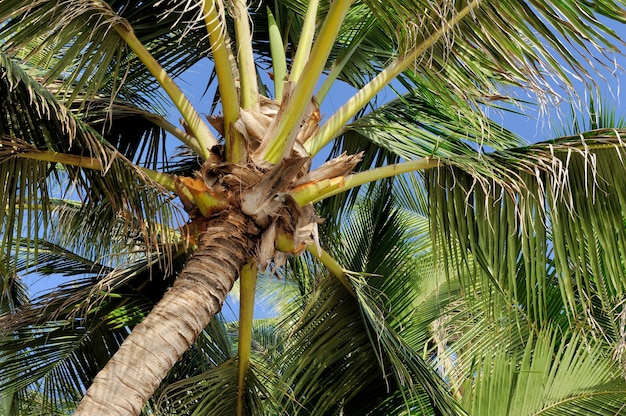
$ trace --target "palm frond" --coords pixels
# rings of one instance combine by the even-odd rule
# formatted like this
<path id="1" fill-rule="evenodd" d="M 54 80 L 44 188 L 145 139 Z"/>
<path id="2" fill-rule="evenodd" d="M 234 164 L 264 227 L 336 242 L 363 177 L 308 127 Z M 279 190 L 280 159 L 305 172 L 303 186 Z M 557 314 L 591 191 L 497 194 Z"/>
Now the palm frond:
<path id="1" fill-rule="evenodd" d="M 57 101 L 50 92 L 41 86 L 5 55 L 0 55 L 0 82 L 3 97 L 0 121 L 0 174 L 5 184 L 0 190 L 0 202 L 5 208 L 0 214 L 0 223 L 3 227 L 2 246 L 6 250 L 10 247 L 20 245 L 20 237 L 26 242 L 45 232 L 51 213 L 51 198 L 67 198 L 82 201 L 85 213 L 100 211 L 100 226 L 104 221 L 114 224 L 121 219 L 145 224 L 146 239 L 155 238 L 159 233 L 164 242 L 169 240 L 171 234 L 166 227 L 160 227 L 158 223 L 169 225 L 175 215 L 170 204 L 166 204 L 168 197 L 156 186 L 151 184 L 141 171 L 112 146 L 95 130 Z M 102 171 L 72 166 L 61 166 L 47 161 L 20 157 L 24 153 L 35 154 L 46 151 L 72 155 L 92 160 Z M 129 155 L 138 158 L 139 140 L 125 149 Z M 155 161 L 155 155 L 148 152 L 147 160 Z M 111 230 L 110 226 L 101 230 Z M 118 137 L 120 143 L 125 139 Z"/>
<path id="2" fill-rule="evenodd" d="M 233 358 L 196 376 L 187 378 L 171 384 L 164 390 L 157 404 L 157 413 L 162 415 L 177 414 L 202 415 L 207 414 L 237 414 L 238 364 L 237 359 Z M 244 412 L 251 415 L 268 414 L 281 414 L 280 408 L 272 400 L 270 389 L 276 382 L 276 376 L 252 360 L 246 381 L 246 391 L 244 402 Z"/>
<path id="3" fill-rule="evenodd" d="M 348 128 L 344 136 L 345 146 L 351 144 L 343 151 L 350 151 L 356 145 L 365 141 L 371 142 L 393 154 L 407 160 L 431 156 L 448 157 L 470 152 L 480 151 L 485 148 L 499 150 L 522 145 L 523 140 L 487 119 L 477 120 L 457 111 L 459 105 L 451 106 L 447 105 L 433 92 L 420 88 L 379 107 L 355 120 Z"/>
<path id="4" fill-rule="evenodd" d="M 339 230 L 342 237 L 324 240 L 346 269 L 358 272 L 351 279 L 356 289 L 357 299 L 332 277 L 315 277 L 310 268 L 300 275 L 308 275 L 313 282 L 301 284 L 303 294 L 290 300 L 293 310 L 285 316 L 283 326 L 292 329 L 283 353 L 278 356 L 279 371 L 290 385 L 297 404 L 291 403 L 293 413 L 316 414 L 334 414 L 341 411 L 358 414 L 368 414 L 377 410 L 387 415 L 409 410 L 427 413 L 441 406 L 440 412 L 453 411 L 441 404 L 448 395 L 447 389 L 417 351 L 425 347 L 429 335 L 429 325 L 450 299 L 444 276 L 427 281 L 434 272 L 427 221 L 412 220 L 396 208 L 386 186 L 380 186 L 372 193 L 373 197 L 360 200 L 355 211 L 341 218 Z M 407 225 L 414 226 L 412 235 L 404 230 Z M 429 305 L 422 312 L 415 309 L 422 305 Z"/>
<path id="5" fill-rule="evenodd" d="M 483 156 L 478 163 L 456 159 L 452 162 L 458 167 L 445 167 L 428 173 L 427 180 L 431 203 L 430 212 L 442 261 L 448 269 L 472 267 L 467 257 L 471 254 L 480 272 L 476 276 L 491 284 L 499 306 L 512 307 L 517 304 L 529 319 L 542 321 L 551 315 L 548 292 L 552 286 L 561 290 L 563 307 L 570 319 L 586 323 L 597 330 L 597 314 L 610 314 L 614 304 L 620 303 L 624 295 L 624 269 L 620 260 L 624 258 L 624 192 L 626 188 L 622 175 L 624 150 L 619 130 L 599 130 L 572 137 Z M 592 299 L 599 309 L 587 306 Z M 458 249 L 461 256 L 456 259 L 452 254 Z"/>
<path id="6" fill-rule="evenodd" d="M 69 277 L 82 270 L 80 278 L 59 285 L 54 291 L 44 294 L 11 313 L 0 316 L 0 330 L 3 336 L 0 345 L 0 355 L 3 365 L 3 375 L 0 381 L 0 391 L 22 395 L 34 389 L 41 392 L 41 412 L 53 414 L 53 410 L 69 403 L 77 403 L 95 375 L 104 365 L 130 332 L 130 328 L 140 321 L 161 297 L 175 277 L 174 271 L 180 269 L 184 263 L 184 256 L 179 256 L 178 264 L 168 274 L 158 267 L 159 261 L 158 256 L 149 258 L 144 255 L 141 261 L 126 265 L 126 269 L 115 270 L 49 243 L 41 242 L 35 267 L 30 265 L 30 273 L 62 273 Z"/>
<path id="7" fill-rule="evenodd" d="M 397 163 L 401 161 L 427 157 L 456 157 L 460 155 L 473 155 L 494 149 L 500 150 L 523 145 L 523 140 L 485 117 L 478 114 L 469 115 L 463 112 L 458 111 L 459 103 L 453 106 L 446 103 L 436 94 L 423 87 L 413 89 L 408 93 L 357 117 L 354 122 L 349 125 L 344 133 L 335 143 L 329 158 L 336 157 L 342 153 L 355 154 L 363 152 L 362 161 L 356 166 L 355 171 L 362 171 L 375 167 Z M 359 187 L 323 203 L 329 207 L 323 207 L 323 211 L 338 212 L 355 203 L 359 191 Z"/>
<path id="8" fill-rule="evenodd" d="M 0 21 L 6 22 L 0 33 L 6 49 L 23 56 L 30 64 L 39 69 L 48 80 L 55 82 L 61 77 L 64 81 L 64 87 L 90 97 L 106 92 L 109 97 L 126 90 L 120 88 L 125 84 L 127 93 L 121 97 L 128 100 L 143 96 L 154 101 L 155 84 L 138 59 L 129 55 L 129 50 L 113 28 L 114 24 L 131 24 L 135 34 L 168 71 L 175 77 L 203 57 L 202 52 L 209 49 L 203 25 L 190 26 L 189 21 L 198 21 L 201 16 L 198 8 L 187 9 L 182 5 L 171 2 L 151 1 L 131 6 L 123 1 L 112 0 L 107 2 L 41 2 L 35 3 L 19 1 L 3 2 L 0 12 Z"/>
<path id="9" fill-rule="evenodd" d="M 626 119 L 618 114 L 617 109 L 613 103 L 605 97 L 596 89 L 590 88 L 588 97 L 586 101 L 587 106 L 584 108 L 571 104 L 569 118 L 562 119 L 560 123 L 554 126 L 552 133 L 552 137 L 562 137 L 579 135 L 589 131 L 615 128 L 616 129 L 622 129 L 626 128 Z"/>
<path id="10" fill-rule="evenodd" d="M 39 385 L 44 394 L 42 407 L 44 412 L 54 409 L 62 402 L 79 402 L 84 389 L 110 356 L 110 352 L 116 350 L 128 333 L 128 327 L 109 324 L 101 318 L 114 311 L 105 307 L 93 310 L 93 320 L 74 318 L 56 310 L 56 318 L 42 323 L 18 326 L 10 330 L 5 326 L 12 317 L 4 316 L 2 322 L 4 336 L 0 347 L 2 351 L 3 365 L 2 390 L 22 392 Z M 75 294 L 77 286 L 84 291 L 94 285 L 90 278 L 79 282 L 73 282 L 70 287 L 61 287 L 56 296 Z"/>
<path id="11" fill-rule="evenodd" d="M 110 145 L 129 159 L 154 168 L 159 157 L 163 157 L 163 138 L 162 130 L 154 120 L 160 116 L 138 108 L 130 102 L 97 96 L 86 100 L 78 90 L 80 104 L 67 105 L 52 94 L 59 88 L 55 83 L 44 88 L 40 83 L 40 78 L 30 76 L 17 61 L 2 52 L 0 58 L 0 65 L 2 69 L 3 121 L 2 135 L 12 136 L 13 140 L 31 144 L 35 149 L 42 150 L 46 149 L 61 153 L 78 154 L 88 157 L 103 157 L 102 150 Z"/>
<path id="12" fill-rule="evenodd" d="M 283 380 L 289 385 L 290 394 L 282 397 L 289 414 L 334 414 L 343 409 L 358 409 L 362 415 L 372 411 L 372 407 L 386 402 L 389 409 L 397 411 L 413 407 L 420 409 L 431 409 L 429 399 L 441 404 L 442 390 L 426 390 L 434 385 L 436 377 L 425 363 L 415 355 L 407 354 L 402 345 L 390 343 L 389 333 L 380 334 L 381 327 L 371 328 L 368 319 L 363 320 L 361 309 L 352 296 L 336 279 L 328 278 L 321 282 L 307 304 L 307 308 L 292 331 L 284 350 L 275 364 Z M 293 328 L 294 321 L 290 319 L 284 323 Z M 430 374 L 425 381 L 420 375 Z M 359 397 L 369 397 L 366 401 Z"/>
<path id="13" fill-rule="evenodd" d="M 618 2 L 604 2 L 589 4 L 544 1 L 537 4 L 522 2 L 495 3 L 482 1 L 471 3 L 443 3 L 428 7 L 424 2 L 417 0 L 412 2 L 390 2 L 381 7 L 371 6 L 379 18 L 389 25 L 388 30 L 399 25 L 406 30 L 400 34 L 400 44 L 410 48 L 441 28 L 436 22 L 440 22 L 466 7 L 472 8 L 470 15 L 438 42 L 417 64 L 415 70 L 422 77 L 432 79 L 433 83 L 447 88 L 437 90 L 468 98 L 474 94 L 497 93 L 496 83 L 504 82 L 531 89 L 541 97 L 545 89 L 554 92 L 550 85 L 549 77 L 554 76 L 562 82 L 570 85 L 565 67 L 570 67 L 576 77 L 593 82 L 594 63 L 587 56 L 590 49 L 618 52 L 611 40 L 619 42 L 619 36 L 599 20 L 603 16 L 623 22 L 626 18 L 623 5 Z M 412 10 L 426 10 L 425 15 L 413 16 Z M 612 62 L 608 59 L 603 62 L 610 66 Z M 476 24 L 480 25 L 480 31 L 475 31 Z M 543 68 L 545 72 L 540 72 L 535 68 Z"/>
<path id="14" fill-rule="evenodd" d="M 94 131 L 98 132 L 104 141 L 116 149 L 125 157 L 139 166 L 144 166 L 154 170 L 160 167 L 162 163 L 167 163 L 168 157 L 165 146 L 165 133 L 159 124 L 155 123 L 155 119 L 163 119 L 160 115 L 141 110 L 131 103 L 119 100 L 111 101 L 99 97 L 90 99 L 81 107 L 74 109 L 80 119 L 91 127 Z"/>
<path id="15" fill-rule="evenodd" d="M 584 336 L 577 334 L 569 336 L 555 332 L 543 331 L 535 336 L 531 334 L 524 349 L 512 351 L 506 346 L 497 348 L 476 363 L 474 370 L 475 376 L 466 382 L 463 403 L 472 414 L 489 415 L 511 414 L 522 415 L 594 414 L 601 415 L 611 415 L 620 414 L 623 409 L 623 398 L 626 391 L 626 383 L 621 376 L 619 369 L 598 343 L 587 343 Z"/>

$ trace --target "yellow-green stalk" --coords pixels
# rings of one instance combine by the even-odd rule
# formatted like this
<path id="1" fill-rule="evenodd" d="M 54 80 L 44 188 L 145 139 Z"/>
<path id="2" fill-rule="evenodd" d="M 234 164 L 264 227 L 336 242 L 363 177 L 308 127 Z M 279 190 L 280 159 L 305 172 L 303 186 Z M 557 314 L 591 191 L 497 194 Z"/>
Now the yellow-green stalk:
<path id="1" fill-rule="evenodd" d="M 240 133 L 233 127 L 239 116 L 240 104 L 233 70 L 234 58 L 227 44 L 228 39 L 222 18 L 213 0 L 205 0 L 203 10 L 206 28 L 209 36 L 215 69 L 222 106 L 225 143 L 225 154 L 226 160 L 235 163 L 244 163 L 246 158 L 246 150 L 244 140 Z"/>
<path id="2" fill-rule="evenodd" d="M 446 34 L 450 32 L 460 21 L 478 7 L 482 0 L 474 0 L 454 15 L 451 19 L 446 22 L 436 31 L 421 43 L 397 58 L 386 68 L 360 90 L 327 120 L 317 135 L 305 143 L 305 148 L 311 155 L 315 155 L 344 129 L 349 120 L 379 92 L 405 70 L 415 63 L 416 59 Z"/>
<path id="3" fill-rule="evenodd" d="M 31 150 L 33 151 L 25 151 L 16 153 L 15 157 L 26 159 L 56 163 L 100 171 L 104 169 L 99 159 L 94 158 L 49 151 Z"/>
<path id="4" fill-rule="evenodd" d="M 238 394 L 237 415 L 242 416 L 246 379 L 250 361 L 253 325 L 253 319 L 255 299 L 255 293 L 257 274 L 257 266 L 255 261 L 251 260 L 241 269 L 240 286 L 240 304 L 239 325 L 238 348 L 239 371 L 238 372 Z"/>
<path id="5" fill-rule="evenodd" d="M 240 104 L 243 109 L 257 110 L 259 106 L 258 93 L 257 75 L 252 46 L 252 37 L 250 29 L 249 18 L 246 0 L 234 0 L 232 17 L 234 21 L 237 49 L 237 60 L 239 65 L 240 87 Z"/>
<path id="6" fill-rule="evenodd" d="M 170 175 L 160 172 L 145 168 L 140 168 L 143 174 L 144 174 L 154 182 L 159 184 L 164 188 L 172 192 L 176 192 L 176 188 L 174 178 Z"/>
<path id="7" fill-rule="evenodd" d="M 346 288 L 353 296 L 356 296 L 354 289 L 351 285 L 348 280 L 344 269 L 332 256 L 322 249 L 318 247 L 314 244 L 307 244 L 306 248 L 308 252 L 320 261 Z"/>
<path id="8" fill-rule="evenodd" d="M 32 151 L 26 151 L 18 153 L 15 156 L 19 158 L 27 159 L 60 164 L 95 170 L 102 171 L 103 167 L 99 159 L 88 157 L 62 153 L 51 151 L 46 151 L 34 150 Z M 176 189 L 174 179 L 171 175 L 149 169 L 140 166 L 139 170 L 147 177 L 164 188 L 175 193 Z"/>
<path id="9" fill-rule="evenodd" d="M 204 158 L 208 159 L 212 147 L 218 143 L 206 124 L 180 89 L 166 72 L 135 35 L 133 29 L 121 24 L 116 24 L 114 27 L 116 31 L 142 62 L 170 97 L 184 119 L 197 142 L 191 148 Z"/>
<path id="10" fill-rule="evenodd" d="M 160 127 L 172 135 L 191 148 L 196 145 L 196 139 L 183 130 L 178 128 L 164 119 L 164 117 L 151 114 L 149 115 L 145 115 L 145 117 L 150 119 L 153 123 Z"/>
<path id="11" fill-rule="evenodd" d="M 350 46 L 341 59 L 335 62 L 316 95 L 317 102 L 321 104 L 334 83 L 338 79 L 339 75 L 354 53 L 358 49 L 365 37 L 362 32 L 357 38 L 352 39 Z M 373 18 L 366 25 L 366 27 L 372 26 L 371 25 Z"/>
<path id="12" fill-rule="evenodd" d="M 271 133 L 274 138 L 269 144 L 263 156 L 264 160 L 276 164 L 281 160 L 287 149 L 290 149 L 295 136 L 295 132 L 312 98 L 313 92 L 324 69 L 329 55 L 332 49 L 346 14 L 352 2 L 351 0 L 335 0 L 331 6 L 313 47 L 307 65 L 307 76 L 300 79 L 283 115 Z"/>
<path id="13" fill-rule="evenodd" d="M 323 264 L 327 267 L 327 268 L 346 288 L 352 295 L 355 295 L 354 290 L 347 279 L 345 271 L 341 265 L 336 260 L 320 247 L 313 243 L 304 245 L 297 247 L 295 245 L 293 235 L 286 233 L 278 233 L 276 241 L 276 249 L 285 252 L 298 252 L 304 248 L 308 251 Z"/>
<path id="14" fill-rule="evenodd" d="M 307 12 L 305 16 L 299 42 L 297 48 L 295 57 L 292 66 L 289 80 L 294 83 L 298 81 L 309 59 L 309 56 L 315 32 L 316 23 L 319 0 L 311 0 L 308 5 Z"/>
<path id="15" fill-rule="evenodd" d="M 229 207 L 230 205 L 226 200 L 221 198 L 206 187 L 206 185 L 202 179 L 186 177 L 177 177 L 175 182 L 176 192 L 184 201 L 186 198 L 188 203 L 193 203 L 200 211 L 204 217 L 209 217 L 217 212 Z"/>
<path id="16" fill-rule="evenodd" d="M 414 161 L 410 161 L 381 167 L 349 175 L 327 179 L 312 183 L 306 184 L 296 189 L 291 195 L 297 203 L 301 206 L 319 201 L 350 189 L 382 178 L 394 176 L 404 173 L 432 168 L 440 166 L 441 162 L 437 159 L 427 158 L 423 158 Z"/>
<path id="17" fill-rule="evenodd" d="M 346 53 L 346 54 L 340 61 L 334 64 L 319 90 L 316 95 L 317 102 L 321 104 L 330 90 L 332 86 L 337 79 L 339 75 L 343 69 L 346 63 L 348 63 L 352 55 L 356 50 L 356 46 Z"/>
<path id="18" fill-rule="evenodd" d="M 277 101 L 281 101 L 283 95 L 284 87 L 287 75 L 287 69 L 285 52 L 283 43 L 283 39 L 276 21 L 269 7 L 267 8 L 268 18 L 270 49 L 272 60 L 274 83 L 274 97 Z"/>

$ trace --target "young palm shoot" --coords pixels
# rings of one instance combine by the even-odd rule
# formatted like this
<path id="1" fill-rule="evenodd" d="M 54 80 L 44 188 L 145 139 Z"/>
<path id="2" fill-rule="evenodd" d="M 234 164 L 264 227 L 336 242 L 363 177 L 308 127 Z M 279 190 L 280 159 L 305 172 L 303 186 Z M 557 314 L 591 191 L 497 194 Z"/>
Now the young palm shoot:
<path id="1" fill-rule="evenodd" d="M 218 82 L 219 93 L 221 98 L 223 116 L 222 123 L 222 133 L 225 139 L 225 148 L 226 158 L 235 162 L 244 162 L 246 158 L 246 150 L 242 135 L 234 127 L 240 115 L 240 102 L 235 79 L 238 75 L 239 71 L 229 45 L 229 36 L 223 24 L 224 18 L 218 11 L 218 2 L 210 1 L 205 1 L 203 7 L 204 20 L 209 38 Z"/>
<path id="2" fill-rule="evenodd" d="M 269 8 L 267 8 L 269 32 L 268 31 L 269 37 L 273 70 L 274 92 L 275 99 L 280 102 L 282 98 L 287 75 L 287 68 L 285 52 L 282 35 L 273 14 Z"/>

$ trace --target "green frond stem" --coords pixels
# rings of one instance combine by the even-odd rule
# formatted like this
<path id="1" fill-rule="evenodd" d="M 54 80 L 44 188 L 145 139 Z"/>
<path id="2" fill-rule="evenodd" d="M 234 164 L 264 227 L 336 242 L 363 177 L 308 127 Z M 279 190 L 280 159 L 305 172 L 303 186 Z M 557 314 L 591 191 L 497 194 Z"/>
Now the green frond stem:
<path id="1" fill-rule="evenodd" d="M 183 130 L 175 126 L 167 121 L 163 116 L 152 115 L 148 117 L 153 123 L 172 135 L 189 147 L 193 149 L 198 144 L 195 138 Z"/>
<path id="2" fill-rule="evenodd" d="M 315 244 L 307 244 L 296 247 L 294 240 L 293 235 L 279 232 L 276 239 L 276 249 L 288 253 L 297 253 L 304 248 L 308 251 L 317 259 L 326 266 L 329 271 L 342 283 L 353 296 L 356 296 L 354 289 L 347 279 L 345 270 L 333 257 L 320 247 Z"/>
<path id="3" fill-rule="evenodd" d="M 438 159 L 428 157 L 412 161 L 389 165 L 353 174 L 307 183 L 296 188 L 291 194 L 295 201 L 301 206 L 319 201 L 361 185 L 384 178 L 419 170 L 429 169 L 441 166 L 442 162 Z"/>
<path id="4" fill-rule="evenodd" d="M 160 172 L 145 168 L 140 168 L 143 174 L 145 175 L 154 182 L 160 185 L 167 190 L 172 192 L 176 192 L 176 187 L 174 177 L 170 175 Z"/>
<path id="5" fill-rule="evenodd" d="M 236 117 L 231 120 L 224 112 L 223 120 L 224 124 L 223 128 L 223 132 L 225 140 L 224 147 L 225 161 L 237 164 L 243 164 L 247 162 L 248 153 L 244 136 L 234 127 L 235 123 L 239 116 L 238 107 Z M 221 103 L 224 103 L 223 99 Z"/>
<path id="6" fill-rule="evenodd" d="M 238 360 L 239 364 L 238 375 L 238 391 L 237 416 L 243 416 L 243 406 L 245 394 L 247 373 L 249 368 L 251 353 L 254 308 L 255 302 L 255 294 L 257 274 L 257 267 L 256 262 L 251 260 L 242 267 L 240 281 L 240 304 L 239 325 L 238 348 Z"/>
<path id="7" fill-rule="evenodd" d="M 14 154 L 16 157 L 33 160 L 42 161 L 53 163 L 58 163 L 63 165 L 67 165 L 79 167 L 87 169 L 98 170 L 104 170 L 99 159 L 88 157 L 68 154 L 50 151 L 31 150 L 33 151 L 26 151 Z"/>
<path id="8" fill-rule="evenodd" d="M 239 65 L 240 87 L 240 93 L 241 97 L 240 104 L 242 108 L 246 109 L 257 110 L 259 106 L 258 95 L 257 73 L 252 46 L 252 37 L 246 0 L 234 0 L 232 17 L 234 21 L 237 49 L 237 60 Z"/>
<path id="9" fill-rule="evenodd" d="M 232 67 L 234 59 L 227 45 L 228 38 L 225 32 L 224 23 L 221 19 L 220 15 L 214 1 L 210 0 L 205 0 L 203 9 L 205 24 L 211 46 L 211 51 L 217 77 L 224 117 L 233 121 L 237 119 L 239 110 L 239 102 L 235 78 Z"/>
<path id="10" fill-rule="evenodd" d="M 117 24 L 113 26 L 120 36 L 133 51 L 159 83 L 170 97 L 184 119 L 195 138 L 198 143 L 193 143 L 192 149 L 207 160 L 210 154 L 210 149 L 218 143 L 206 124 L 202 119 L 193 106 L 171 78 L 139 40 L 135 35 L 133 29 L 121 24 Z"/>
<path id="11" fill-rule="evenodd" d="M 355 298 L 356 296 L 354 289 L 348 280 L 344 269 L 332 256 L 322 249 L 314 244 L 307 244 L 306 249 L 309 253 L 321 262 L 346 288 Z"/>
<path id="12" fill-rule="evenodd" d="M 268 145 L 262 159 L 275 164 L 280 161 L 295 139 L 295 131 L 312 99 L 313 92 L 324 69 L 328 58 L 347 12 L 352 3 L 352 0 L 335 0 L 332 4 L 312 49 L 307 65 L 307 76 L 299 80 L 292 95 L 283 115 L 276 126 L 271 132 L 273 139 Z"/>
<path id="13" fill-rule="evenodd" d="M 215 70 L 218 81 L 218 86 L 221 99 L 224 125 L 225 151 L 226 160 L 233 163 L 243 163 L 246 159 L 246 149 L 244 140 L 241 134 L 233 127 L 239 116 L 240 106 L 233 66 L 236 63 L 231 51 L 227 46 L 228 38 L 226 34 L 223 21 L 213 0 L 205 0 L 203 9 L 205 24 L 209 37 Z"/>
<path id="14" fill-rule="evenodd" d="M 378 94 L 382 89 L 388 85 L 400 74 L 414 64 L 418 58 L 446 34 L 450 33 L 459 22 L 474 10 L 480 6 L 482 0 L 474 0 L 461 9 L 451 19 L 442 23 L 440 28 L 421 43 L 395 59 L 389 66 L 382 71 L 352 97 L 324 123 L 319 132 L 303 145 L 311 155 L 315 155 L 341 132 L 352 117 Z"/>
<path id="15" fill-rule="evenodd" d="M 336 62 L 332 67 L 330 71 L 316 95 L 317 102 L 321 104 L 324 100 L 326 96 L 335 82 L 338 78 L 341 72 L 345 66 L 350 60 L 355 51 L 357 50 L 363 39 L 360 39 L 355 45 L 351 45 L 350 51 L 347 51 L 340 61 Z"/>
<path id="16" fill-rule="evenodd" d="M 227 122 L 226 117 L 224 117 L 225 154 L 225 160 L 231 163 L 242 164 L 247 161 L 247 149 L 243 135 L 234 128 L 234 122 Z"/>
<path id="17" fill-rule="evenodd" d="M 283 95 L 284 87 L 287 75 L 287 69 L 285 51 L 283 43 L 283 39 L 276 21 L 268 6 L 267 10 L 269 31 L 270 50 L 272 59 L 274 87 L 274 97 L 277 101 L 281 101 Z"/>
<path id="18" fill-rule="evenodd" d="M 319 0 L 313 0 L 308 3 L 308 6 L 295 56 L 290 73 L 289 81 L 296 83 L 298 82 L 306 64 L 308 62 L 312 44 L 315 33 L 315 30 Z"/>
<path id="19" fill-rule="evenodd" d="M 104 169 L 99 159 L 83 156 L 62 153 L 51 151 L 44 151 L 35 150 L 17 153 L 15 156 L 21 158 L 48 162 L 94 170 L 103 171 Z M 141 167 L 139 168 L 143 174 L 169 191 L 176 192 L 176 188 L 174 180 L 172 176 L 146 168 Z"/>

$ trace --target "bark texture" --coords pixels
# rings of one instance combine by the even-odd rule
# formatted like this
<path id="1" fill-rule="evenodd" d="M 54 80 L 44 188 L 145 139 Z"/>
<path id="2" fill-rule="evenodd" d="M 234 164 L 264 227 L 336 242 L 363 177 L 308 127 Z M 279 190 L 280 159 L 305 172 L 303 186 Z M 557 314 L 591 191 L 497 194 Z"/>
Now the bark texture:
<path id="1" fill-rule="evenodd" d="M 198 248 L 172 287 L 144 320 L 136 326 L 117 352 L 95 378 L 74 415 L 89 416 L 138 415 L 145 404 L 170 369 L 195 340 L 201 331 L 220 310 L 225 299 L 244 264 L 250 256 L 255 242 L 255 237 L 248 234 L 249 220 L 241 212 L 225 211 L 210 220 L 207 228 L 198 239 Z"/>

